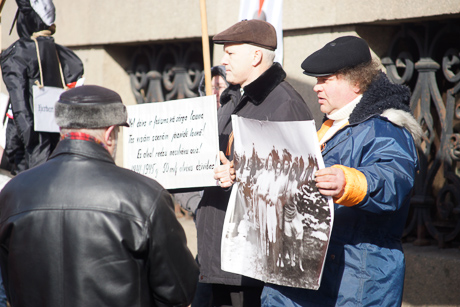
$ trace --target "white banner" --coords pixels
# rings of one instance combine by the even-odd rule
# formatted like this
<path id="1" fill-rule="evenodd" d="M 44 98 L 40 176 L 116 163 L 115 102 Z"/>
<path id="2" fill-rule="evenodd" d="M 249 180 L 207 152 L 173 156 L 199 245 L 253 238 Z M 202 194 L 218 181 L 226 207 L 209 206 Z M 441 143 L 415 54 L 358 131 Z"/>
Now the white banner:
<path id="1" fill-rule="evenodd" d="M 246 19 L 260 19 L 268 22 L 274 26 L 276 30 L 277 34 L 277 48 L 275 52 L 275 61 L 283 65 L 283 30 L 282 26 L 283 4 L 283 0 L 240 0 L 239 21 Z"/>
<path id="2" fill-rule="evenodd" d="M 59 99 L 60 96 L 65 90 L 61 88 L 46 86 L 40 88 L 34 84 L 33 88 L 34 110 L 34 130 L 42 132 L 55 132 L 59 133 L 59 128 L 55 122 L 54 109 L 56 103 Z"/>
<path id="3" fill-rule="evenodd" d="M 209 96 L 162 102 L 127 106 L 130 127 L 123 130 L 124 167 L 154 179 L 168 189 L 211 186 L 216 185 L 214 178 L 214 166 L 219 163 L 218 156 L 219 147 L 218 142 L 216 96 Z"/>

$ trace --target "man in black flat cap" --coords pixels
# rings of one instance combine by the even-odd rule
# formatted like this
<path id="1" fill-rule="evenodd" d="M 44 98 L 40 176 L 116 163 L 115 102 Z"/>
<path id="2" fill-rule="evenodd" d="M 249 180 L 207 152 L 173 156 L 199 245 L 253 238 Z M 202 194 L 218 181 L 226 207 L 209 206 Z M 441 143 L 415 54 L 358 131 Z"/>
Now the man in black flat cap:
<path id="1" fill-rule="evenodd" d="M 401 306 L 405 267 L 401 239 L 409 208 L 411 192 L 418 167 L 418 161 L 415 143 L 421 137 L 421 130 L 410 109 L 410 90 L 405 86 L 392 84 L 380 69 L 380 63 L 372 59 L 368 45 L 363 39 L 351 35 L 336 39 L 306 58 L 301 66 L 305 74 L 318 78 L 313 90 L 317 93 L 321 110 L 326 117 L 318 136 L 326 168 L 316 171 L 316 185 L 321 193 L 333 197 L 335 210 L 333 226 L 320 287 L 317 291 L 291 288 L 274 285 L 266 285 L 262 297 L 262 306 L 294 306 Z"/>
<path id="2" fill-rule="evenodd" d="M 61 129 L 61 140 L 47 162 L 16 176 L 4 188 L 0 194 L 1 211 L 0 234 L 0 265 L 8 299 L 12 306 L 111 306 L 188 306 L 192 300 L 197 281 L 198 271 L 194 258 L 187 247 L 185 234 L 175 215 L 173 203 L 170 194 L 154 180 L 115 165 L 113 157 L 116 151 L 119 126 L 127 126 L 127 112 L 118 93 L 102 87 L 89 85 L 75 88 L 62 93 L 55 107 L 56 122 Z"/>
<path id="3" fill-rule="evenodd" d="M 228 170 L 233 159 L 233 138 L 232 125 L 230 116 L 234 114 L 251 119 L 275 121 L 286 121 L 309 120 L 313 119 L 312 114 L 302 98 L 285 79 L 286 75 L 280 64 L 273 62 L 277 45 L 276 32 L 273 26 L 265 21 L 257 20 L 243 20 L 213 37 L 214 44 L 223 44 L 225 54 L 220 63 L 225 67 L 227 81 L 231 84 L 222 94 L 220 100 L 222 106 L 218 111 L 219 140 L 221 152 L 222 168 Z M 263 282 L 231 273 L 221 271 L 221 241 L 223 224 L 231 189 L 223 189 L 219 187 L 212 187 L 205 190 L 197 211 L 196 218 L 198 242 L 198 254 L 200 266 L 200 282 L 209 283 L 213 285 L 213 306 L 259 306 Z M 228 187 L 233 183 L 231 178 L 222 178 L 221 187 Z M 241 98 L 233 102 L 233 97 L 240 96 L 241 92 Z"/>

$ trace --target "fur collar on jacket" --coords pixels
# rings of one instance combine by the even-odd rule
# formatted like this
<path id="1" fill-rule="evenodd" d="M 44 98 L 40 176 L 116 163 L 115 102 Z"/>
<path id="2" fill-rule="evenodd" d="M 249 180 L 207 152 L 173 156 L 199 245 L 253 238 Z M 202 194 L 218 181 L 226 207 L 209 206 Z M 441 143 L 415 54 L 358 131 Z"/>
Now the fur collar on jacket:
<path id="1" fill-rule="evenodd" d="M 261 104 L 270 93 L 286 78 L 286 74 L 280 64 L 274 61 L 273 65 L 255 80 L 246 86 L 244 88 L 244 94 L 248 96 L 255 105 Z"/>
<path id="2" fill-rule="evenodd" d="M 234 85 L 230 84 L 222 93 L 220 97 L 220 102 L 221 106 L 223 106 L 229 102 L 232 101 L 236 104 L 237 104 L 240 98 L 240 85 Z"/>
<path id="3" fill-rule="evenodd" d="M 277 86 L 286 78 L 286 74 L 282 67 L 278 62 L 274 62 L 272 66 L 268 69 L 255 80 L 246 86 L 244 88 L 244 94 L 249 97 L 253 104 L 258 105 L 262 103 L 265 99 L 273 90 Z M 239 89 L 239 85 L 233 85 L 226 89 L 222 94 L 220 100 L 221 104 L 223 105 L 229 101 L 230 101 L 232 91 Z"/>
<path id="4" fill-rule="evenodd" d="M 421 138 L 422 131 L 420 126 L 413 116 L 410 109 L 410 100 L 411 96 L 410 89 L 406 86 L 391 83 L 385 74 L 382 71 L 379 76 L 373 81 L 366 92 L 364 92 L 362 99 L 357 105 L 350 116 L 349 123 L 352 124 L 361 122 L 374 115 L 379 115 L 387 118 L 394 124 L 406 128 L 412 135 L 416 142 Z"/>

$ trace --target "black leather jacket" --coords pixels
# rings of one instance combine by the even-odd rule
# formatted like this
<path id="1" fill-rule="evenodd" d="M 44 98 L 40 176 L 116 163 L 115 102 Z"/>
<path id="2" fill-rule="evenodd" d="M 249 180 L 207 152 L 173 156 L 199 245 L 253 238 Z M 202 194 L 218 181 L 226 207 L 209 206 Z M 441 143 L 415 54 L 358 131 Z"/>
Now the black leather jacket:
<path id="1" fill-rule="evenodd" d="M 170 194 L 155 181 L 126 169 L 117 167 L 107 150 L 94 142 L 79 140 L 62 140 L 46 163 L 19 174 L 8 183 L 0 194 L 0 264 L 7 295 L 12 307 L 21 306 L 111 306 L 186 306 L 191 302 L 198 278 L 198 270 L 193 257 L 186 245 L 185 233 L 176 218 Z"/>

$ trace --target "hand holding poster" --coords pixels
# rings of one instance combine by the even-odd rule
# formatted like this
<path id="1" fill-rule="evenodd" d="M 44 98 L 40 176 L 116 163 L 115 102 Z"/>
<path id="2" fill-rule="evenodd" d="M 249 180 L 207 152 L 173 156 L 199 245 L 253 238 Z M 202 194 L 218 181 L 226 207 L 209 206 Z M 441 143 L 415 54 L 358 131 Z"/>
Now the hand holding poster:
<path id="1" fill-rule="evenodd" d="M 331 198 L 326 198 L 318 192 L 314 179 L 314 172 L 324 166 L 318 143 L 314 121 L 284 122 L 271 122 L 246 119 L 232 115 L 232 121 L 234 136 L 234 160 L 237 180 L 233 188 L 226 214 L 222 238 L 222 270 L 243 275 L 261 280 L 265 282 L 287 286 L 311 289 L 318 289 L 320 283 L 333 221 L 333 204 Z"/>
<path id="2" fill-rule="evenodd" d="M 200 97 L 156 103 L 140 104 L 127 107 L 130 127 L 124 129 L 124 167 L 147 176 L 156 180 L 167 189 L 209 186 L 215 185 L 214 174 L 214 168 L 218 161 L 218 142 L 216 100 L 215 96 Z"/>

